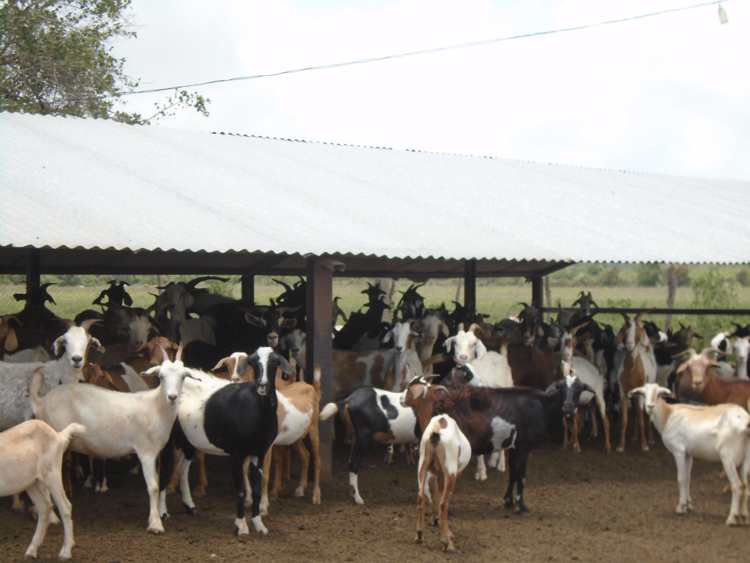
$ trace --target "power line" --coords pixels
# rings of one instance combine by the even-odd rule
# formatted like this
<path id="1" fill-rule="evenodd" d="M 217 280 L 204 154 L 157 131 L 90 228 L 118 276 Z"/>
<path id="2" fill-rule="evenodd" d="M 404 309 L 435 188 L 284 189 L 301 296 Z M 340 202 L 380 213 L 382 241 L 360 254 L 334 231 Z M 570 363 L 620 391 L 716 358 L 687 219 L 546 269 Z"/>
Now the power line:
<path id="1" fill-rule="evenodd" d="M 293 74 L 353 66 L 436 53 L 452 50 L 471 48 L 515 40 L 577 31 L 649 18 L 721 4 L 730 0 L 711 0 L 690 5 L 650 12 L 632 16 L 573 26 L 492 38 L 437 47 L 422 49 L 339 62 L 301 67 L 266 73 L 239 76 L 198 82 L 186 83 L 164 87 L 135 90 L 117 93 L 118 96 L 154 93 L 186 88 L 194 88 L 225 83 L 270 78 Z"/>

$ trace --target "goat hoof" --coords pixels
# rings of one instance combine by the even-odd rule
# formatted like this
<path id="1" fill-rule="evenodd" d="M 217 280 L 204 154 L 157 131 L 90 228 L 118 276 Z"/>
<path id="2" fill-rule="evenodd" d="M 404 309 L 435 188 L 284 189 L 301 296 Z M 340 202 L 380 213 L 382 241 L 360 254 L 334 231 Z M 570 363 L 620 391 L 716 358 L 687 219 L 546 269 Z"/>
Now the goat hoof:
<path id="1" fill-rule="evenodd" d="M 165 513 L 160 514 L 161 519 L 164 520 L 169 519 L 171 515 L 167 512 L 163 512 Z"/>
<path id="2" fill-rule="evenodd" d="M 454 552 L 456 551 L 455 547 L 451 541 L 449 539 L 449 541 L 443 544 L 443 551 L 446 552 Z"/>
<path id="3" fill-rule="evenodd" d="M 149 533 L 156 534 L 162 534 L 165 532 L 164 528 L 162 524 L 157 524 L 159 525 L 150 525 L 147 530 Z"/>
<path id="4" fill-rule="evenodd" d="M 197 512 L 197 507 L 193 506 L 192 507 L 185 504 L 183 504 L 184 510 L 185 508 L 185 513 L 191 516 L 195 516 Z"/>
<path id="5" fill-rule="evenodd" d="M 364 501 L 361 496 L 355 494 L 353 498 L 355 503 L 359 505 L 363 505 L 365 504 Z"/>
<path id="6" fill-rule="evenodd" d="M 306 496 L 305 495 L 305 488 L 301 486 L 299 486 L 295 489 L 294 496 L 298 498 Z"/>
<path id="7" fill-rule="evenodd" d="M 194 490 L 192 494 L 196 497 L 204 497 L 206 494 L 206 487 L 204 486 L 198 485 Z"/>
<path id="8" fill-rule="evenodd" d="M 251 521 L 254 529 L 256 532 L 262 535 L 268 535 L 269 531 L 268 530 L 263 523 L 260 516 L 256 516 L 258 517 L 253 517 Z"/>
<path id="9" fill-rule="evenodd" d="M 620 453 L 624 453 L 625 450 L 623 446 L 619 446 L 616 448 L 616 452 Z"/>
<path id="10" fill-rule="evenodd" d="M 743 523 L 738 519 L 737 515 L 731 515 L 727 518 L 726 522 L 726 526 L 739 526 Z"/>
<path id="11" fill-rule="evenodd" d="M 319 489 L 313 493 L 312 502 L 315 505 L 320 505 L 321 503 L 321 493 Z"/>
<path id="12" fill-rule="evenodd" d="M 529 511 L 528 507 L 524 504 L 520 503 L 516 506 L 515 510 L 516 514 L 522 515 L 528 513 Z"/>

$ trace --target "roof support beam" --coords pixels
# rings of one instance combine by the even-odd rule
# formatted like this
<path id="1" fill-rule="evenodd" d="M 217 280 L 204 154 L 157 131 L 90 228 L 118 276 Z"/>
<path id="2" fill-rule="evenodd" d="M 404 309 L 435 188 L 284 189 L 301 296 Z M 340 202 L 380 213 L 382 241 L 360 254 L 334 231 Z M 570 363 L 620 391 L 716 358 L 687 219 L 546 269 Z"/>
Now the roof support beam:
<path id="1" fill-rule="evenodd" d="M 531 279 L 532 288 L 531 286 L 531 302 L 532 306 L 539 310 L 543 309 L 543 276 L 533 276 Z"/>
<path id="2" fill-rule="evenodd" d="M 308 261 L 306 306 L 307 316 L 306 330 L 307 334 L 306 361 L 306 378 L 312 378 L 316 367 L 321 371 L 321 404 L 326 404 L 333 400 L 332 351 L 332 288 L 333 272 L 341 264 L 330 260 L 312 258 Z M 321 477 L 328 480 L 332 473 L 332 447 L 333 431 L 331 422 L 320 422 L 320 433 Z"/>
<path id="3" fill-rule="evenodd" d="M 30 297 L 36 293 L 41 284 L 40 257 L 40 251 L 37 249 L 29 249 L 28 254 L 26 268 L 26 294 L 29 298 L 27 304 L 31 303 Z"/>
<path id="4" fill-rule="evenodd" d="M 242 302 L 251 305 L 255 304 L 255 274 L 243 274 L 241 277 L 241 298 Z"/>
<path id="5" fill-rule="evenodd" d="M 473 320 L 476 314 L 476 288 L 477 266 L 476 260 L 472 259 L 464 261 L 464 305 L 467 317 Z"/>

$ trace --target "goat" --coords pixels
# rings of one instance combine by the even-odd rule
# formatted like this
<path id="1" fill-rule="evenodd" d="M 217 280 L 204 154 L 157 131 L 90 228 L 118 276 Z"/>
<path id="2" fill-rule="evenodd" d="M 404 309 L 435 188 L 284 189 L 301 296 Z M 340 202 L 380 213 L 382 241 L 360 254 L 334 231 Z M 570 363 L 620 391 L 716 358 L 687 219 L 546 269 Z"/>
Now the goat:
<path id="1" fill-rule="evenodd" d="M 47 528 L 51 520 L 56 520 L 52 511 L 51 495 L 62 519 L 64 531 L 63 545 L 59 553 L 59 559 L 70 559 L 74 541 L 71 504 L 65 493 L 62 482 L 62 459 L 71 438 L 87 431 L 82 425 L 73 423 L 67 426 L 59 433 L 41 420 L 28 420 L 0 434 L 0 449 L 3 453 L 0 463 L 0 496 L 20 493 L 26 491 L 32 500 L 38 517 L 36 531 L 24 556 L 35 558 L 46 534 Z"/>
<path id="2" fill-rule="evenodd" d="M 433 415 L 444 413 L 452 416 L 469 440 L 474 455 L 482 455 L 509 448 L 508 462 L 510 475 L 504 499 L 506 508 L 514 508 L 519 514 L 529 511 L 523 499 L 524 482 L 528 457 L 531 451 L 541 445 L 546 438 L 548 424 L 552 417 L 560 416 L 564 402 L 559 391 L 564 382 L 558 381 L 545 391 L 515 387 L 511 388 L 479 388 L 465 386 L 455 389 L 449 389 L 441 385 L 432 385 L 422 376 L 412 380 L 401 396 L 401 405 L 414 408 L 420 427 L 425 427 Z M 577 405 L 584 386 L 578 382 L 573 387 L 569 399 Z"/>
<path id="3" fill-rule="evenodd" d="M 363 459 L 366 455 L 373 441 L 386 444 L 413 444 L 419 439 L 417 420 L 414 410 L 401 404 L 401 394 L 368 386 L 364 386 L 355 390 L 347 397 L 336 402 L 329 403 L 320 411 L 320 420 L 326 420 L 340 412 L 346 425 L 351 429 L 353 436 L 349 460 L 349 482 L 355 503 L 364 504 L 358 486 L 358 477 Z"/>
<path id="4" fill-rule="evenodd" d="M 178 422 L 172 436 L 174 445 L 183 452 L 184 458 L 180 488 L 184 504 L 191 513 L 195 509 L 188 483 L 189 467 L 197 450 L 213 455 L 227 455 L 231 457 L 232 474 L 236 493 L 236 515 L 234 523 L 237 535 L 248 535 L 249 530 L 245 516 L 246 482 L 245 459 L 250 458 L 250 483 L 252 490 L 252 525 L 256 532 L 267 535 L 268 531 L 262 521 L 260 506 L 262 485 L 260 464 L 273 444 L 278 432 L 277 397 L 275 390 L 275 374 L 279 366 L 286 375 L 292 375 L 291 367 L 285 359 L 268 347 L 261 347 L 247 359 L 256 374 L 256 382 L 233 383 L 196 370 L 190 370 L 192 377 L 200 380 L 199 384 L 187 383 L 178 406 Z M 166 486 L 172 471 L 172 448 L 167 446 L 162 457 L 160 487 L 160 503 L 162 512 L 166 514 Z"/>
<path id="5" fill-rule="evenodd" d="M 1 361 L 9 363 L 42 363 L 52 360 L 47 350 L 40 346 L 35 346 L 37 347 L 20 350 L 14 353 L 5 353 Z"/>
<path id="6" fill-rule="evenodd" d="M 84 321 L 81 326 L 70 326 L 65 333 L 54 340 L 53 347 L 57 359 L 42 363 L 14 363 L 0 362 L 0 431 L 32 418 L 32 409 L 27 394 L 30 382 L 36 370 L 41 370 L 44 379 L 43 392 L 59 384 L 83 381 L 82 369 L 86 362 L 89 345 L 101 347 L 99 341 L 88 333 L 89 327 L 96 321 Z"/>
<path id="7" fill-rule="evenodd" d="M 446 338 L 450 336 L 448 325 L 438 314 L 432 313 L 427 313 L 419 322 L 419 331 L 420 335 L 416 341 L 416 350 L 422 363 L 428 361 L 432 356 L 438 339 L 441 335 Z"/>
<path id="8" fill-rule="evenodd" d="M 168 441 L 177 413 L 177 401 L 182 391 L 185 378 L 192 377 L 181 361 L 181 350 L 179 350 L 173 363 L 164 351 L 162 364 L 150 369 L 148 373 L 158 375 L 160 382 L 159 388 L 135 393 L 121 393 L 87 385 L 63 385 L 56 388 L 43 397 L 38 396 L 42 381 L 41 372 L 34 375 L 30 391 L 35 416 L 49 423 L 53 428 L 60 429 L 73 422 L 83 423 L 88 430 L 73 440 L 71 450 L 98 458 L 116 458 L 135 453 L 139 458 L 146 483 L 150 504 L 148 531 L 154 533 L 164 533 L 164 528 L 158 508 L 159 492 L 155 460 Z"/>
<path id="9" fill-rule="evenodd" d="M 624 452 L 628 425 L 628 413 L 630 405 L 629 391 L 642 386 L 646 383 L 655 383 L 657 372 L 656 360 L 650 341 L 641 322 L 639 313 L 632 320 L 625 314 L 623 314 L 625 322 L 618 335 L 618 341 L 624 344 L 625 350 L 623 365 L 619 377 L 621 416 L 621 429 L 617 452 Z M 650 436 L 650 427 L 645 420 L 641 404 L 639 399 L 638 417 L 637 421 L 641 447 L 642 451 L 648 451 L 649 447 L 646 437 L 647 425 Z"/>
<path id="10" fill-rule="evenodd" d="M 697 406 L 676 404 L 669 405 L 663 397 L 672 395 L 669 390 L 656 384 L 648 383 L 629 391 L 629 396 L 644 396 L 646 412 L 661 435 L 663 443 L 676 459 L 679 499 L 675 512 L 680 515 L 694 509 L 690 492 L 690 484 L 693 461 L 695 457 L 709 461 L 720 461 L 731 485 L 732 498 L 726 524 L 730 526 L 750 523 L 748 516 L 748 473 L 750 469 L 750 416 L 745 409 L 734 405 Z M 739 474 L 736 466 L 741 466 Z"/>
<path id="11" fill-rule="evenodd" d="M 448 526 L 448 512 L 450 499 L 454 491 L 457 478 L 467 466 L 471 458 L 472 451 L 470 443 L 457 424 L 449 415 L 443 414 L 433 417 L 425 428 L 420 441 L 418 472 L 418 486 L 416 542 L 421 544 L 423 537 L 425 500 L 429 498 L 431 503 L 434 523 L 439 520 L 441 541 L 444 551 L 454 552 L 453 535 Z M 439 499 L 439 518 L 436 512 L 439 486 L 442 490 Z"/>
<path id="12" fill-rule="evenodd" d="M 20 322 L 15 316 L 9 315 L 8 316 L 0 317 L 0 354 L 4 355 L 12 353 L 17 351 L 19 347 L 19 340 L 16 332 L 16 328 L 20 327 Z"/>
<path id="13" fill-rule="evenodd" d="M 601 415 L 605 438 L 605 451 L 609 452 L 611 448 L 609 432 L 609 426 L 603 397 L 604 389 L 604 379 L 596 367 L 584 358 L 578 357 L 572 357 L 570 363 L 562 360 L 562 370 L 565 386 L 560 388 L 561 392 L 570 393 L 578 379 L 584 388 L 578 403 L 588 407 L 594 402 Z M 569 428 L 568 424 L 572 422 L 572 446 L 575 452 L 580 453 L 581 449 L 579 439 L 579 414 L 576 403 L 566 399 L 565 404 L 574 406 L 573 410 L 563 408 L 563 420 L 564 441 L 563 448 L 567 447 Z M 596 411 L 592 416 L 596 418 Z"/>
<path id="14" fill-rule="evenodd" d="M 713 349 L 707 348 L 700 354 L 696 354 L 693 350 L 689 351 L 690 357 L 679 366 L 676 371 L 678 377 L 685 373 L 689 376 L 689 380 L 679 382 L 680 397 L 685 390 L 690 395 L 697 396 L 704 404 L 713 405 L 728 403 L 738 405 L 750 411 L 750 381 L 733 379 L 727 380 L 717 375 L 716 370 L 718 366 L 715 360 Z"/>
<path id="15" fill-rule="evenodd" d="M 276 390 L 278 401 L 277 415 L 279 432 L 264 459 L 263 466 L 262 492 L 260 504 L 261 515 L 267 515 L 269 502 L 268 486 L 272 453 L 277 446 L 293 446 L 302 460 L 300 471 L 300 482 L 295 491 L 295 496 L 304 497 L 307 484 L 310 456 L 302 440 L 308 435 L 310 440 L 314 465 L 313 504 L 321 504 L 320 481 L 320 449 L 319 426 L 320 402 L 320 369 L 314 371 L 313 385 L 301 381 L 293 382 L 289 374 L 282 372 L 276 383 Z M 276 496 L 281 484 L 281 465 L 277 463 L 272 496 Z"/>
<path id="16" fill-rule="evenodd" d="M 459 371 L 464 374 L 464 382 L 475 387 L 485 387 L 496 388 L 513 386 L 513 379 L 510 367 L 507 360 L 507 347 L 503 345 L 501 349 L 503 353 L 488 351 L 483 343 L 476 334 L 479 326 L 475 323 L 470 326 L 468 331 L 463 331 L 463 322 L 458 327 L 457 334 L 448 338 L 443 344 L 449 353 L 453 347 L 453 359 L 458 366 L 467 368 Z M 482 481 L 487 480 L 487 474 L 484 455 L 477 455 L 477 469 L 474 479 Z M 499 467 L 504 471 L 505 463 L 503 452 L 499 452 Z"/>

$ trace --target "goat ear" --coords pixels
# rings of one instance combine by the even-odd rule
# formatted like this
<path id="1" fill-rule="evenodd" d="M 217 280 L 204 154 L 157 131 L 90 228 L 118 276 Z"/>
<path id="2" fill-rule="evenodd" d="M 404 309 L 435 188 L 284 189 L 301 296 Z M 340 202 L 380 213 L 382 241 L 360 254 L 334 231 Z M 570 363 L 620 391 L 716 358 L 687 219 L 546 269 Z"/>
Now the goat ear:
<path id="1" fill-rule="evenodd" d="M 481 358 L 487 354 L 487 349 L 483 342 L 482 341 L 478 339 L 475 346 L 476 359 L 480 359 Z"/>
<path id="2" fill-rule="evenodd" d="M 161 366 L 157 365 L 150 368 L 141 373 L 145 375 L 155 375 L 159 376 L 159 371 Z"/>
<path id="3" fill-rule="evenodd" d="M 100 352 L 105 352 L 105 348 L 101 343 L 98 338 L 94 337 L 90 337 L 90 344 L 92 344 L 95 350 L 99 351 Z"/>
<path id="4" fill-rule="evenodd" d="M 53 345 L 53 352 L 56 357 L 59 357 L 64 351 L 64 334 L 54 340 Z"/>
<path id="5" fill-rule="evenodd" d="M 452 348 L 453 343 L 455 339 L 455 336 L 453 336 L 448 338 L 444 341 L 443 345 L 446 351 L 446 352 L 450 353 Z"/>
<path id="6" fill-rule="evenodd" d="M 440 331 L 446 338 L 450 336 L 449 328 L 448 327 L 446 323 L 442 321 L 440 321 L 439 325 L 439 329 Z"/>
<path id="7" fill-rule="evenodd" d="M 8 331 L 5 339 L 4 346 L 4 351 L 9 353 L 14 352 L 18 349 L 19 344 L 16 332 L 12 327 L 8 326 Z"/>
<path id="8" fill-rule="evenodd" d="M 677 368 L 675 373 L 679 375 L 680 374 L 684 372 L 687 368 L 688 368 L 690 360 L 684 362 Z"/>
<path id="9" fill-rule="evenodd" d="M 224 367 L 229 359 L 229 357 L 225 357 L 221 359 L 220 359 L 216 365 L 210 370 L 212 371 L 216 371 Z"/>
<path id="10" fill-rule="evenodd" d="M 393 332 L 394 331 L 390 330 L 386 332 L 382 339 L 382 343 L 386 343 L 392 340 L 393 338 Z"/>

